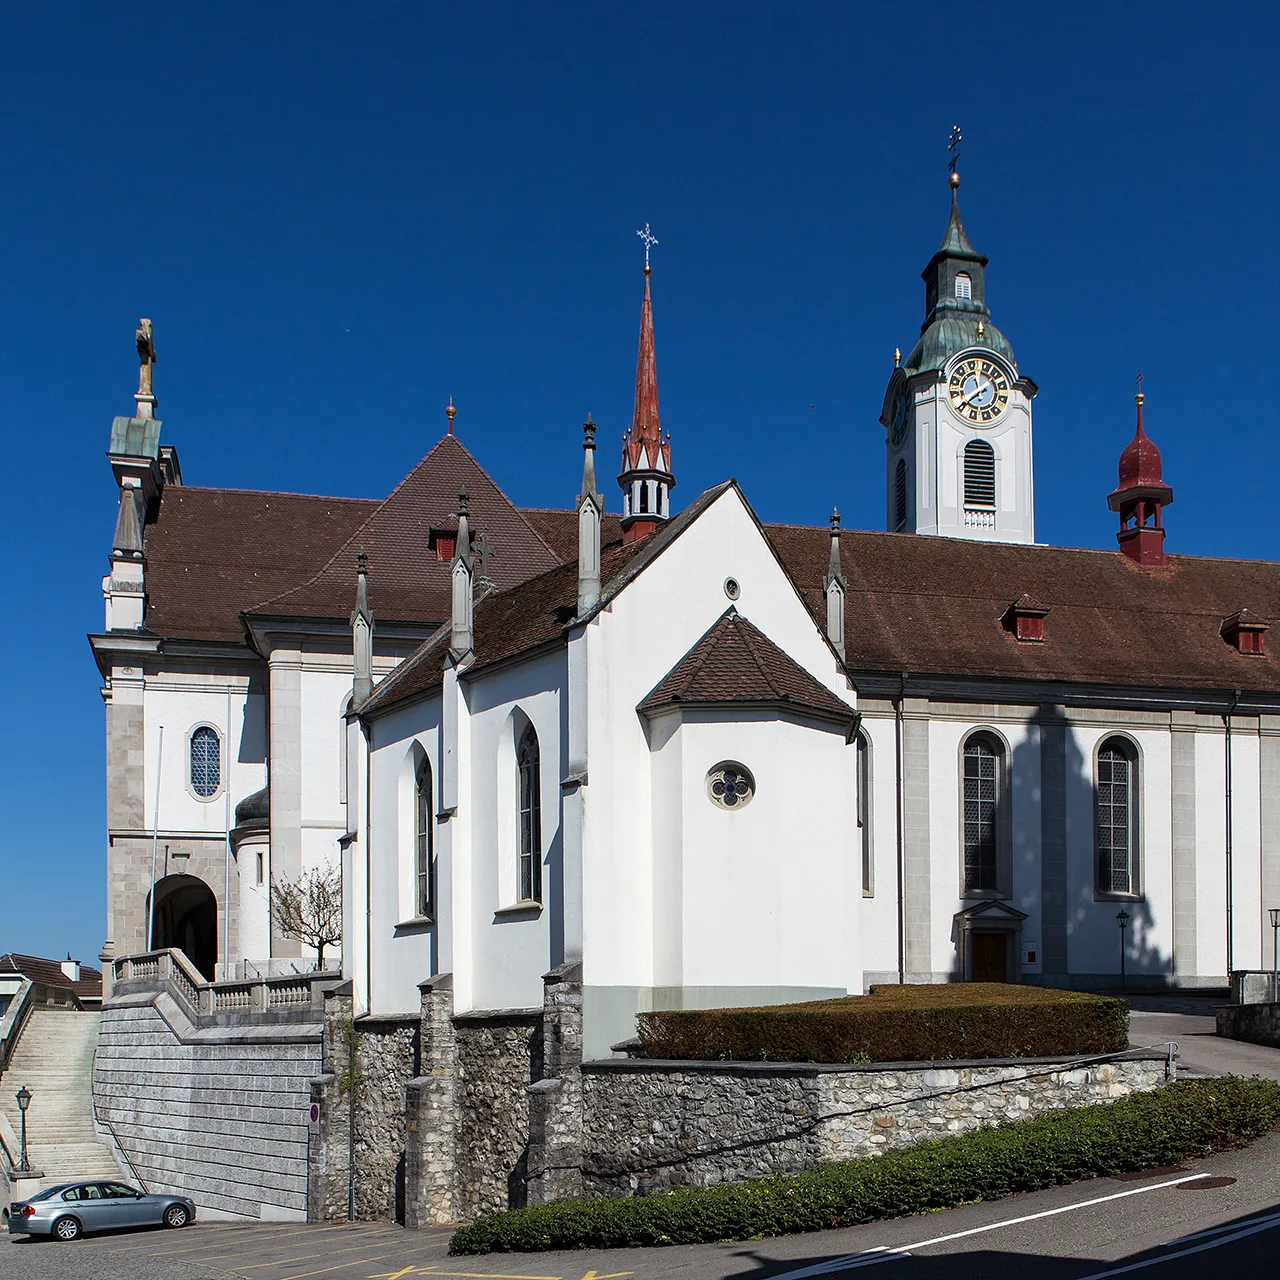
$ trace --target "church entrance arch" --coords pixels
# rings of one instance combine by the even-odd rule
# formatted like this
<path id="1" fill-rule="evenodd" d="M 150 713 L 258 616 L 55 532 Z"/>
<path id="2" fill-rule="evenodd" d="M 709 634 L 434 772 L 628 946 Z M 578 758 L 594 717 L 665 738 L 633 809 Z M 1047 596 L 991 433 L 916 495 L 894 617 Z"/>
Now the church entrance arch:
<path id="1" fill-rule="evenodd" d="M 214 893 L 204 881 L 189 875 L 171 875 L 159 880 L 154 887 L 155 903 L 151 943 L 151 949 L 180 948 L 208 982 L 214 980 L 217 957 L 217 903 Z"/>

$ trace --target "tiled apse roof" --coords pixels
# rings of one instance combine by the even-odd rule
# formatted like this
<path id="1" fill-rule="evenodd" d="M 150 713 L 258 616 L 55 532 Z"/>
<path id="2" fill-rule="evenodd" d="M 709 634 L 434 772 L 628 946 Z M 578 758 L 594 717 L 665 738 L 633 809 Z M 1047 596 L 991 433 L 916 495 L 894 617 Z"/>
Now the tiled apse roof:
<path id="1" fill-rule="evenodd" d="M 647 712 L 673 705 L 713 704 L 718 705 L 785 704 L 851 723 L 855 712 L 735 609 L 730 607 L 641 702 L 638 709 Z"/>
<path id="2" fill-rule="evenodd" d="M 102 976 L 101 971 L 85 965 L 81 965 L 81 979 L 73 982 L 62 970 L 58 961 L 15 953 L 0 954 L 0 973 L 18 973 L 35 983 L 51 987 L 71 990 L 81 998 L 100 998 L 102 994 Z"/>

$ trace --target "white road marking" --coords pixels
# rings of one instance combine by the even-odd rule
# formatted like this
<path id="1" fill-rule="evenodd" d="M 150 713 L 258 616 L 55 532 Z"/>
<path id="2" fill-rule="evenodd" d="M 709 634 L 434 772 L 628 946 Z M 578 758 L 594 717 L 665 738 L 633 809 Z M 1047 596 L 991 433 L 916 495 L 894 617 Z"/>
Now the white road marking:
<path id="1" fill-rule="evenodd" d="M 798 1280 L 832 1274 L 841 1271 L 895 1260 L 923 1248 L 1036 1220 L 1075 1211 L 1100 1204 L 1175 1186 L 1205 1176 L 1201 1174 L 1192 1174 L 1167 1181 L 1130 1189 L 1055 1208 L 1013 1218 L 896 1247 L 883 1246 L 776 1275 L 772 1280 Z"/>
<path id="2" fill-rule="evenodd" d="M 1082 1280 L 1101 1280 L 1105 1277 L 1110 1277 L 1165 1263 L 1169 1261 L 1207 1251 L 1255 1234 L 1274 1229 L 1280 1225 L 1280 1215 L 1273 1215 L 1269 1218 L 1257 1221 L 1246 1228 L 1223 1235 L 1190 1248 L 1158 1256 L 1117 1268 L 1095 1273 Z"/>

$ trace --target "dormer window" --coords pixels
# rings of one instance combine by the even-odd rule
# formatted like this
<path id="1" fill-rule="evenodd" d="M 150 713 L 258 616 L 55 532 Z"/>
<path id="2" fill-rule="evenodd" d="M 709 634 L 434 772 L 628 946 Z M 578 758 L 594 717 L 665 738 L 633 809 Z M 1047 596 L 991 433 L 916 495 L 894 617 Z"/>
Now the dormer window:
<path id="1" fill-rule="evenodd" d="M 954 287 L 956 299 L 968 301 L 972 299 L 972 284 L 971 277 L 968 273 L 960 272 L 955 278 Z"/>
<path id="2" fill-rule="evenodd" d="M 1264 635 L 1270 625 L 1247 609 L 1243 609 L 1223 620 L 1220 629 L 1220 635 L 1240 653 L 1248 656 L 1265 656 Z"/>
<path id="3" fill-rule="evenodd" d="M 429 548 L 434 551 L 435 560 L 439 562 L 451 562 L 455 556 L 457 534 L 455 529 L 444 529 L 432 528 L 429 534 Z"/>
<path id="4" fill-rule="evenodd" d="M 1009 606 L 1001 620 L 1003 626 L 1021 642 L 1042 642 L 1046 639 L 1045 622 L 1049 609 L 1034 602 L 1030 596 L 1025 594 Z"/>

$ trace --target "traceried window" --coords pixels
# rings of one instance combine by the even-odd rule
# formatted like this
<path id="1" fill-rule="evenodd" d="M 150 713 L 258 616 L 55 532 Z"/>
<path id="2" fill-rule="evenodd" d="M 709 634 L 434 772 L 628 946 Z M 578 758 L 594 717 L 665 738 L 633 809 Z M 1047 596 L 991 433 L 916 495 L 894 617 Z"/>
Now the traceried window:
<path id="1" fill-rule="evenodd" d="M 533 726 L 529 723 L 522 734 L 517 752 L 519 823 L 519 857 L 518 861 L 519 897 L 520 902 L 541 902 L 541 864 L 542 860 L 541 829 L 540 760 L 538 740 Z"/>
<path id="2" fill-rule="evenodd" d="M 874 870 L 872 852 L 870 813 L 870 791 L 871 781 L 870 758 L 870 747 L 866 734 L 859 732 L 856 741 L 856 782 L 857 790 L 856 807 L 860 846 L 862 891 L 868 896 L 874 893 Z"/>
<path id="3" fill-rule="evenodd" d="M 722 761 L 709 771 L 707 777 L 707 789 L 710 800 L 716 807 L 733 811 L 743 808 L 754 798 L 756 786 L 753 775 L 744 765 L 732 761 Z"/>
<path id="4" fill-rule="evenodd" d="M 190 778 L 191 788 L 197 796 L 203 799 L 211 798 L 218 793 L 221 780 L 221 744 L 217 732 L 209 726 L 200 726 L 191 733 L 189 748 L 190 756 Z"/>
<path id="5" fill-rule="evenodd" d="M 992 446 L 986 440 L 974 439 L 967 443 L 964 450 L 964 507 L 994 509 L 996 503 L 995 456 Z"/>
<path id="6" fill-rule="evenodd" d="M 1126 739 L 1114 738 L 1106 741 L 1098 751 L 1095 787 L 1095 831 L 1097 874 L 1096 886 L 1099 894 L 1137 894 L 1137 800 L 1138 764 L 1136 751 Z"/>
<path id="7" fill-rule="evenodd" d="M 417 917 L 434 918 L 434 878 L 432 828 L 432 783 L 430 761 L 424 757 L 419 766 L 415 778 L 415 906 Z"/>
<path id="8" fill-rule="evenodd" d="M 900 531 L 904 529 L 907 521 L 907 467 L 905 459 L 899 459 L 896 465 L 895 472 L 894 501 L 894 531 Z"/>
<path id="9" fill-rule="evenodd" d="M 970 300 L 972 296 L 972 287 L 971 276 L 967 273 L 957 273 L 955 280 L 955 298 L 961 300 Z"/>
<path id="10" fill-rule="evenodd" d="M 998 892 L 1001 838 L 1003 772 L 1004 768 L 1003 749 L 998 740 L 987 734 L 975 734 L 965 742 L 963 758 L 963 888 L 966 895 Z"/>

